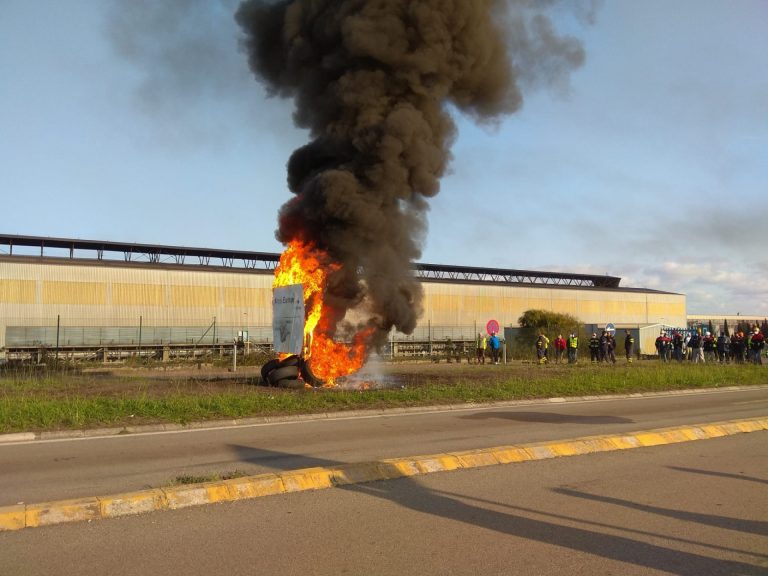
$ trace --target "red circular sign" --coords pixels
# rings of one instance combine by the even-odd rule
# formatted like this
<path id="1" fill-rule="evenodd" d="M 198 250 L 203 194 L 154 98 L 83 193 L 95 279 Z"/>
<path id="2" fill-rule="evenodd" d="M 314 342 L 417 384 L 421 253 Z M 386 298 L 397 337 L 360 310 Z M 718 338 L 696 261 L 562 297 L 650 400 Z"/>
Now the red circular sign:
<path id="1" fill-rule="evenodd" d="M 492 319 L 487 322 L 486 326 L 486 330 L 488 334 L 498 334 L 500 329 L 500 326 L 497 320 Z"/>

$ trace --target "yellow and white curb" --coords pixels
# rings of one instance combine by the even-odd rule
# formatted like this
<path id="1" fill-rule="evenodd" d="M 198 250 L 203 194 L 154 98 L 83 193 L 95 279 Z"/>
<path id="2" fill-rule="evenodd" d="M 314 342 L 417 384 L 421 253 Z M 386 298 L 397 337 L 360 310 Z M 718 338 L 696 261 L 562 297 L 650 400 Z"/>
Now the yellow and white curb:
<path id="1" fill-rule="evenodd" d="M 33 504 L 22 504 L 0 507 L 0 532 L 71 522 L 112 518 L 170 509 L 255 498 L 265 496 L 420 475 L 447 471 L 595 453 L 679 443 L 768 430 L 768 417 L 666 428 L 613 435 L 592 436 L 572 439 L 418 456 L 269 473 L 221 481 L 144 490 L 135 492 Z"/>

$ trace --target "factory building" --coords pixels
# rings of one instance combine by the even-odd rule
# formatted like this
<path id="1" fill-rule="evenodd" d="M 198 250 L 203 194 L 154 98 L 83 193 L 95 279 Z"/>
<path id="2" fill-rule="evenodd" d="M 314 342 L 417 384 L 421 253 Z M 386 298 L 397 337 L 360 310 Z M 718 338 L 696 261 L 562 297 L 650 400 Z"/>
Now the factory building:
<path id="1" fill-rule="evenodd" d="M 123 350 L 202 347 L 231 344 L 239 335 L 256 344 L 271 342 L 271 288 L 279 254 L 7 235 L 0 237 L 0 357 L 44 347 L 65 353 L 96 348 Z M 502 327 L 517 327 L 517 319 L 528 309 L 541 309 L 574 315 L 584 324 L 600 328 L 611 322 L 617 329 L 655 325 L 686 326 L 686 302 L 683 294 L 619 287 L 619 277 L 422 264 L 415 264 L 414 271 L 424 287 L 424 313 L 413 335 L 392 334 L 392 341 L 404 350 L 411 343 L 446 340 L 471 341 L 492 318 Z"/>

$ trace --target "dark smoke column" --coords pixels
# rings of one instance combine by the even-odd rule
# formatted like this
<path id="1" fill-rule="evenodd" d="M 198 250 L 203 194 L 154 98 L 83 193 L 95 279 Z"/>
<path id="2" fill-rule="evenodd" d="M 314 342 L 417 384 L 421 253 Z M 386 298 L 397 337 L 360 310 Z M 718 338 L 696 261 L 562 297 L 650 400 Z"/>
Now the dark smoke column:
<path id="1" fill-rule="evenodd" d="M 364 309 L 375 332 L 372 344 L 382 343 L 392 326 L 405 333 L 412 333 L 421 312 L 422 291 L 411 270 L 411 263 L 420 257 L 426 223 L 427 199 L 437 194 L 448 163 L 456 128 L 446 107 L 450 104 L 480 121 L 518 109 L 521 101 L 498 24 L 506 3 L 487 0 L 298 0 L 275 2 L 251 0 L 242 4 L 235 17 L 245 33 L 244 43 L 253 73 L 264 83 L 269 94 L 295 99 L 294 123 L 309 130 L 313 141 L 294 152 L 288 163 L 288 184 L 295 196 L 280 209 L 277 239 L 285 244 L 298 240 L 314 243 L 342 267 L 329 278 L 325 300 L 337 317 L 324 319 L 321 328 L 332 336 L 349 308 Z"/>

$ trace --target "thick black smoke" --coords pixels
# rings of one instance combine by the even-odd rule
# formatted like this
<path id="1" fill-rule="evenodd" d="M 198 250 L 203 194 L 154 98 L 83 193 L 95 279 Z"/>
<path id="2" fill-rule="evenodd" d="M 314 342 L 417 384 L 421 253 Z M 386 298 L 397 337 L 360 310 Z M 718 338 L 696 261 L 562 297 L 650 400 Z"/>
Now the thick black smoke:
<path id="1" fill-rule="evenodd" d="M 241 5 L 235 17 L 245 33 L 244 45 L 253 71 L 271 95 L 295 99 L 295 124 L 309 130 L 313 141 L 294 152 L 288 163 L 288 184 L 295 196 L 281 208 L 277 237 L 283 244 L 295 240 L 311 241 L 343 266 L 330 280 L 326 300 L 339 312 L 324 329 L 333 331 L 348 309 L 364 306 L 377 330 L 378 342 L 393 326 L 403 333 L 412 333 L 421 311 L 422 291 L 411 270 L 411 263 L 420 257 L 428 199 L 438 193 L 440 180 L 448 166 L 456 128 L 447 107 L 452 106 L 481 122 L 515 111 L 523 103 L 516 78 L 534 74 L 526 61 L 532 54 L 568 68 L 582 59 L 580 46 L 554 36 L 550 22 L 539 15 L 529 20 L 509 11 L 510 3 L 493 0 L 287 0 L 276 2 L 249 0 Z M 503 37 L 507 25 L 518 34 L 513 40 Z M 530 4 L 524 1 L 516 10 L 530 10 Z M 510 59 L 509 46 L 518 51 Z"/>

